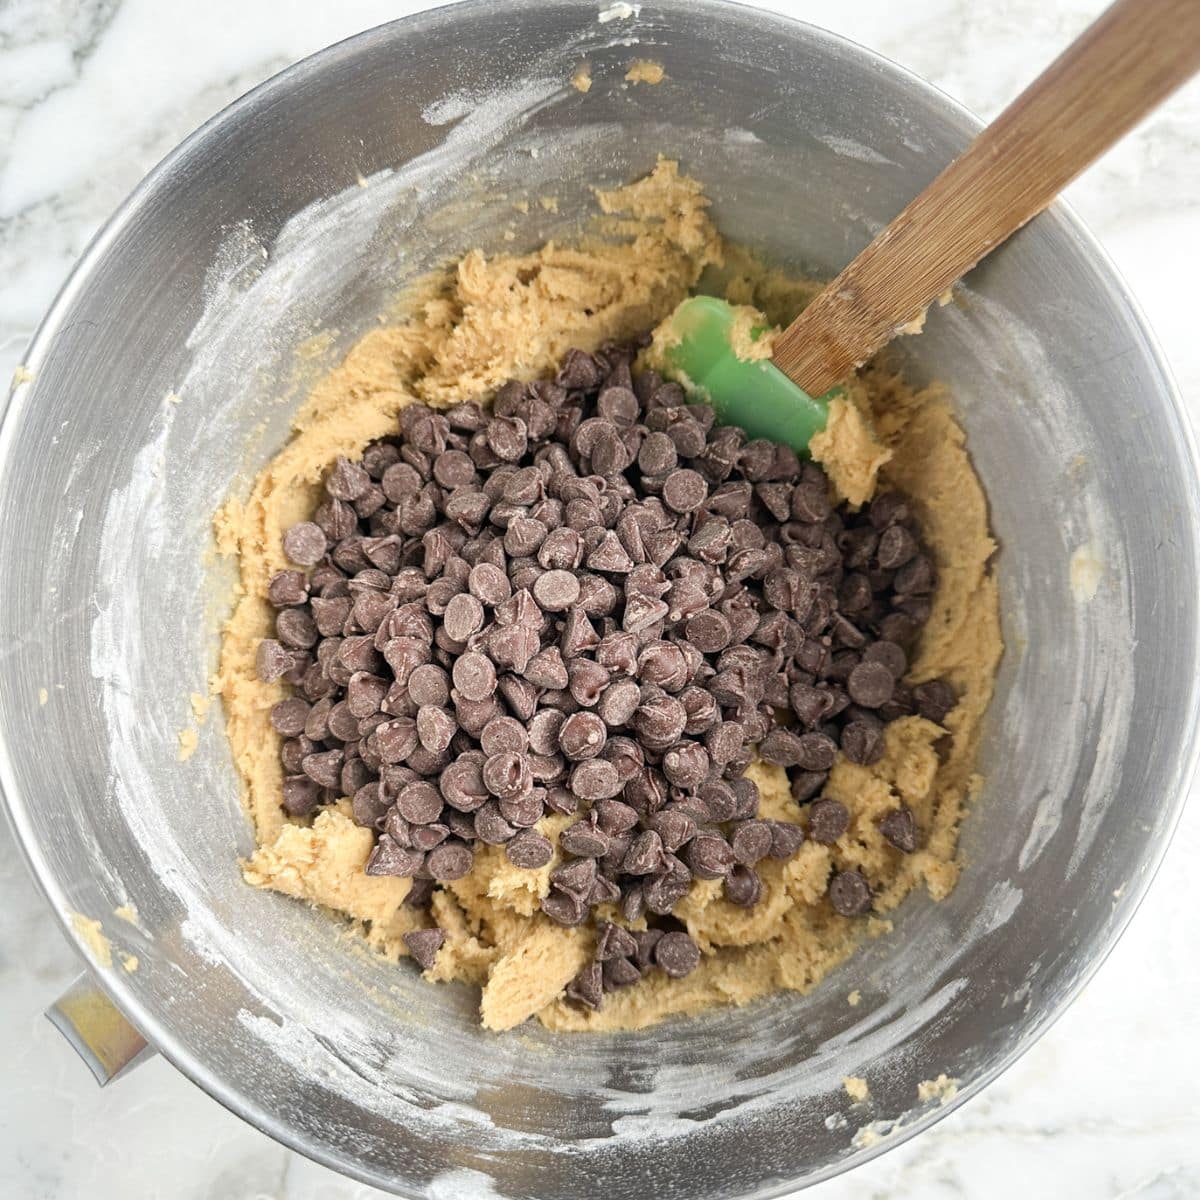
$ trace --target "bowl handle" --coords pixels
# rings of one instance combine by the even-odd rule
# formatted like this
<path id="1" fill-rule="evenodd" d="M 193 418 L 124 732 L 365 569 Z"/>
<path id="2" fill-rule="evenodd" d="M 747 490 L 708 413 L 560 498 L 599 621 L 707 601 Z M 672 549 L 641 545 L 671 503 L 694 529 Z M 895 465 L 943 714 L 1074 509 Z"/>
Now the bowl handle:
<path id="1" fill-rule="evenodd" d="M 130 1023 L 89 975 L 84 972 L 44 1013 L 88 1066 L 99 1085 L 103 1086 L 154 1054 L 154 1049 Z"/>

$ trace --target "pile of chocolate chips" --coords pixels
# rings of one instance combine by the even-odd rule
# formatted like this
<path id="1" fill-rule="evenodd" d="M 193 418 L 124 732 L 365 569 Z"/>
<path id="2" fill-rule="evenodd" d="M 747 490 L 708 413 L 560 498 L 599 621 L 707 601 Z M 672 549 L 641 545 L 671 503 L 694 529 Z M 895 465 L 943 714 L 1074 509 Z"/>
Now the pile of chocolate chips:
<path id="1" fill-rule="evenodd" d="M 763 894 L 756 863 L 792 856 L 806 837 L 831 844 L 849 827 L 846 807 L 818 796 L 839 750 L 855 764 L 881 758 L 885 723 L 914 711 L 940 723 L 956 700 L 945 683 L 905 684 L 909 651 L 928 616 L 935 575 L 903 496 L 883 494 L 860 514 L 832 507 L 824 473 L 786 448 L 715 424 L 713 412 L 652 372 L 630 373 L 636 346 L 570 352 L 553 380 L 504 385 L 488 413 L 472 401 L 440 412 L 415 404 L 400 413 L 398 438 L 372 443 L 358 463 L 338 459 L 314 517 L 287 530 L 283 549 L 299 569 L 281 571 L 269 583 L 277 636 L 260 643 L 257 666 L 263 681 L 286 680 L 294 690 L 270 715 L 283 740 L 284 806 L 299 816 L 347 795 L 357 823 L 379 831 L 367 873 L 413 877 L 408 903 L 427 906 L 436 884 L 467 875 L 479 844 L 502 845 L 513 865 L 534 870 L 550 862 L 554 847 L 535 827 L 547 812 L 572 815 L 542 909 L 557 924 L 581 926 L 600 905 L 614 905 L 627 923 L 648 918 L 645 932 L 598 920 L 596 957 L 567 990 L 575 1001 L 596 1008 L 604 991 L 633 983 L 654 966 L 675 978 L 696 968 L 700 952 L 671 914 L 696 879 L 720 880 L 730 902 L 752 907 Z M 757 787 L 742 775 L 756 748 L 762 759 L 788 769 L 794 799 L 809 806 L 806 825 L 759 819 Z M 872 890 L 861 872 L 844 869 L 829 881 L 829 902 L 846 917 L 870 910 Z M 901 807 L 881 820 L 881 832 L 898 850 L 912 852 L 919 836 L 911 811 Z M 443 940 L 436 927 L 408 935 L 414 958 L 428 967 Z"/>

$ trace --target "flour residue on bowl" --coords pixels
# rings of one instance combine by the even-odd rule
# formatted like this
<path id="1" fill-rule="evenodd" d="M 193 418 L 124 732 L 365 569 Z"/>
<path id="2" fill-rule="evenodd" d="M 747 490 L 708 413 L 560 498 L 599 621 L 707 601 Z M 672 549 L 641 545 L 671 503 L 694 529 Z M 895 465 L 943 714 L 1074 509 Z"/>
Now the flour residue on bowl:
<path id="1" fill-rule="evenodd" d="M 597 19 L 602 25 L 617 20 L 625 20 L 639 16 L 642 8 L 641 3 L 629 3 L 624 0 L 618 0 L 602 10 L 597 14 Z"/>

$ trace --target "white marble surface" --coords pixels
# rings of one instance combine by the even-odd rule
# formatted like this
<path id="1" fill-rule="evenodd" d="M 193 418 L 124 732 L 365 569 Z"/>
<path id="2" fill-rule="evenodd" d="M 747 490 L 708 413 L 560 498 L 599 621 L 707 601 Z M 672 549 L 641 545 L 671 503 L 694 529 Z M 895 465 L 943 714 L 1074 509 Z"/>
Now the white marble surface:
<path id="1" fill-rule="evenodd" d="M 263 78 L 328 43 L 421 6 L 390 0 L 73 0 L 0 0 L 0 380 L 9 378 L 39 317 L 92 233 L 145 171 L 203 119 Z M 1200 952 L 1200 919 L 1188 897 L 1200 846 L 1200 807 L 1192 803 L 1153 891 L 1126 937 L 1081 998 L 1041 1042 L 985 1094 L 909 1145 L 810 1193 L 821 1200 L 867 1197 L 1006 1200 L 1016 1191 L 1038 1196 L 1171 1200 L 1200 1195 Z M 15 1200 L 350 1200 L 382 1195 L 305 1161 L 233 1118 L 159 1059 L 102 1093 L 40 1013 L 78 969 L 0 824 L 0 1025 L 8 1036 L 0 1076 L 0 1195 Z M 1200 417 L 1200 347 L 1193 275 L 1200 266 L 1200 87 L 1193 83 L 1068 193 L 1139 295 L 1194 411 Z M 774 7 L 838 31 L 908 65 L 987 117 L 1099 9 L 1099 0 L 906 0 L 776 0 Z"/>

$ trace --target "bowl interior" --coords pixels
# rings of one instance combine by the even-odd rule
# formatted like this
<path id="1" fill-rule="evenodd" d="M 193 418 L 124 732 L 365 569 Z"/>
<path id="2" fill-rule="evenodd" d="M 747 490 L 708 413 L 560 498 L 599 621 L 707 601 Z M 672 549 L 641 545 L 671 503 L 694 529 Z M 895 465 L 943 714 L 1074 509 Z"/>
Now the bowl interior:
<path id="1" fill-rule="evenodd" d="M 292 69 L 218 118 L 159 169 L 93 246 L 30 352 L 36 380 L 13 399 L 0 439 L 0 567 L 9 592 L 0 619 L 8 666 L 0 681 L 4 787 L 29 856 L 57 907 L 97 916 L 142 965 L 105 982 L 149 1036 L 206 1088 L 276 1136 L 370 1182 L 411 1194 L 699 1198 L 759 1194 L 833 1174 L 878 1150 L 855 1131 L 873 1117 L 900 1136 L 937 1118 L 935 1104 L 917 1105 L 917 1082 L 944 1073 L 974 1091 L 1031 1041 L 1108 949 L 1149 880 L 1178 811 L 1195 721 L 1195 475 L 1169 381 L 1135 311 L 1079 226 L 1061 210 L 1040 218 L 970 276 L 961 302 L 932 312 L 925 334 L 898 347 L 913 378 L 942 380 L 952 392 L 993 509 L 1007 646 L 982 764 L 988 783 L 961 836 L 968 870 L 943 904 L 912 897 L 890 936 L 871 943 L 817 989 L 636 1034 L 558 1039 L 531 1025 L 508 1037 L 481 1034 L 466 989 L 434 988 L 358 949 L 328 917 L 242 884 L 236 860 L 252 848 L 217 713 L 189 763 L 177 761 L 177 735 L 212 666 L 230 578 L 211 557 L 210 514 L 280 447 L 304 389 L 373 324 L 405 282 L 477 245 L 491 252 L 571 235 L 591 206 L 590 186 L 640 175 L 663 150 L 706 184 L 721 229 L 785 265 L 833 273 L 967 142 L 973 123 L 937 93 L 863 51 L 809 28 L 746 9 L 678 1 L 603 21 L 589 5 L 462 5 L 375 30 Z M 668 79 L 656 88 L 622 81 L 632 56 L 660 60 Z M 853 1110 L 840 1085 L 843 1075 L 867 1075 L 875 1105 Z M 586 58 L 595 84 L 584 96 L 567 81 Z M 132 900 L 140 932 L 107 916 Z M 559 213 L 512 204 L 556 195 Z"/>

